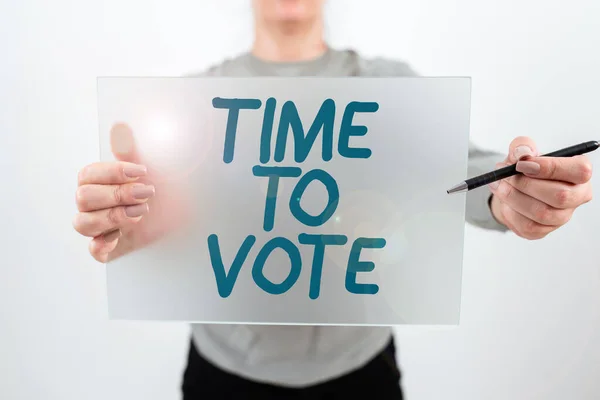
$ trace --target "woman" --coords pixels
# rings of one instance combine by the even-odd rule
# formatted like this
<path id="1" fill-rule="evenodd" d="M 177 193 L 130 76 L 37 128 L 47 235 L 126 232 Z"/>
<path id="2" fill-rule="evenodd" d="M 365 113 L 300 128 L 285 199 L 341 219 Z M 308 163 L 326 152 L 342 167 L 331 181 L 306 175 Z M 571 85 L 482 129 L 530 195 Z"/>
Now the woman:
<path id="1" fill-rule="evenodd" d="M 183 383 L 184 399 L 231 399 L 344 398 L 364 394 L 376 399 L 403 399 L 391 328 L 378 327 L 304 327 L 217 325 L 193 325 L 193 336 Z M 415 76 L 414 72 L 404 62 L 380 59 L 367 60 L 352 50 L 341 51 L 330 48 L 323 38 L 323 0 L 253 0 L 255 38 L 251 51 L 212 67 L 201 75 L 216 76 Z M 509 154 L 502 163 L 517 163 L 524 176 L 512 178 L 491 187 L 491 193 L 484 190 L 468 193 L 467 221 L 480 227 L 502 231 L 511 230 L 523 238 L 540 239 L 568 221 L 575 208 L 591 199 L 590 177 L 591 169 L 586 157 L 575 157 L 557 164 L 555 160 L 538 157 L 534 144 L 529 138 L 518 138 L 511 144 Z M 152 211 L 165 207 L 159 197 L 166 190 L 153 186 L 152 178 L 137 156 L 126 128 L 115 132 L 113 147 L 119 162 L 90 164 L 80 174 L 77 202 L 79 210 L 74 223 L 76 231 L 91 238 L 90 251 L 93 257 L 102 262 L 145 244 L 151 238 L 139 234 L 142 224 L 154 217 Z M 493 169 L 503 157 L 471 147 L 470 151 L 469 174 L 474 175 Z"/>

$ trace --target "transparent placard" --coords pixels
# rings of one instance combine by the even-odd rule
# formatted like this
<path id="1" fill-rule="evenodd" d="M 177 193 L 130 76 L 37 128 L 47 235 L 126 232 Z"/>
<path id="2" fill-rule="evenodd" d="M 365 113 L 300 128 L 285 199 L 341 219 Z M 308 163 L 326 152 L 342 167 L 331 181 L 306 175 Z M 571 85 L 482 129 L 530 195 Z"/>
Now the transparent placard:
<path id="1" fill-rule="evenodd" d="M 123 253 L 106 264 L 110 318 L 138 320 L 173 320 L 211 323 L 352 325 L 455 324 L 459 322 L 466 195 L 448 195 L 445 189 L 466 178 L 470 107 L 470 78 L 98 78 L 99 131 L 102 161 L 127 161 L 145 164 L 150 172 L 141 182 L 155 185 L 156 196 L 149 201 L 149 213 L 136 224 L 125 228 L 119 247 Z"/>

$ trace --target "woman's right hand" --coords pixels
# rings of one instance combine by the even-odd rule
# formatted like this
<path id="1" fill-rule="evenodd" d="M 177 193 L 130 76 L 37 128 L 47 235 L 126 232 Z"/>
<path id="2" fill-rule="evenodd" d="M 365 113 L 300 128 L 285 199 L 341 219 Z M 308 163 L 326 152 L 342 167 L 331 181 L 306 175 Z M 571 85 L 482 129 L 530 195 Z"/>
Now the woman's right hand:
<path id="1" fill-rule="evenodd" d="M 116 124 L 111 131 L 111 149 L 116 159 L 114 162 L 99 162 L 88 165 L 79 172 L 76 199 L 78 211 L 73 222 L 74 230 L 91 239 L 89 246 L 89 252 L 97 261 L 106 262 L 145 246 L 167 231 L 177 219 L 173 213 L 159 211 L 164 210 L 181 210 L 181 196 L 174 195 L 174 190 L 166 188 L 166 184 L 161 184 L 156 174 L 143 164 L 137 151 L 131 129 L 126 124 Z"/>

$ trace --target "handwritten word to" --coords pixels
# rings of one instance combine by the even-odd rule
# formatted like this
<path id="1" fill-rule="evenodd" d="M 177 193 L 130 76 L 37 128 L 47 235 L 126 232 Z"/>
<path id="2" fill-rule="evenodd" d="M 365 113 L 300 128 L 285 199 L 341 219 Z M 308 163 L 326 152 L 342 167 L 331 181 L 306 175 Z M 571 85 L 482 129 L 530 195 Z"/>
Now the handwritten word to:
<path id="1" fill-rule="evenodd" d="M 273 149 L 274 118 L 277 102 L 275 98 L 268 98 L 265 103 L 260 139 L 260 164 L 252 167 L 253 176 L 268 179 L 267 193 L 264 211 L 263 230 L 269 233 L 274 227 L 279 181 L 284 178 L 296 180 L 289 202 L 289 211 L 296 220 L 308 227 L 317 227 L 323 225 L 334 215 L 340 200 L 340 192 L 336 179 L 323 169 L 313 169 L 304 173 L 299 166 L 265 166 L 272 160 L 279 163 L 285 160 L 289 130 L 293 135 L 293 162 L 301 165 L 312 151 L 318 136 L 322 131 L 321 158 L 325 163 L 333 159 L 334 127 L 336 105 L 333 99 L 324 100 L 309 129 L 305 131 L 294 101 L 286 101 L 282 106 Z M 274 295 L 280 295 L 290 290 L 298 280 L 302 270 L 302 262 L 299 246 L 312 246 L 314 250 L 310 270 L 309 299 L 319 298 L 325 250 L 327 246 L 340 246 L 348 243 L 348 237 L 340 234 L 320 234 L 300 233 L 297 238 L 274 237 L 262 245 L 252 265 L 252 277 L 257 286 L 265 292 Z M 208 237 L 208 249 L 219 295 L 225 299 L 231 294 L 240 271 L 256 241 L 256 237 L 250 234 L 244 239 L 227 273 L 221 255 L 218 236 L 213 234 Z M 379 108 L 378 103 L 352 101 L 345 106 L 337 141 L 337 153 L 343 158 L 368 159 L 373 154 L 369 148 L 350 148 L 350 139 L 354 136 L 365 136 L 368 130 L 366 126 L 352 124 L 355 113 L 375 113 Z M 357 237 L 353 242 L 349 254 L 345 279 L 345 288 L 349 293 L 374 295 L 380 290 L 377 284 L 357 283 L 357 273 L 374 271 L 374 262 L 360 260 L 361 249 L 383 249 L 387 243 L 384 238 Z M 223 162 L 227 164 L 234 162 L 235 142 L 240 110 L 259 110 L 264 103 L 259 99 L 225 98 L 215 97 L 212 102 L 214 108 L 228 110 L 223 156 Z M 308 186 L 317 180 L 327 189 L 328 201 L 322 212 L 312 216 L 301 207 L 301 200 Z M 291 266 L 289 274 L 281 283 L 273 282 L 264 275 L 264 267 L 271 254 L 277 249 L 284 251 L 289 258 Z"/>

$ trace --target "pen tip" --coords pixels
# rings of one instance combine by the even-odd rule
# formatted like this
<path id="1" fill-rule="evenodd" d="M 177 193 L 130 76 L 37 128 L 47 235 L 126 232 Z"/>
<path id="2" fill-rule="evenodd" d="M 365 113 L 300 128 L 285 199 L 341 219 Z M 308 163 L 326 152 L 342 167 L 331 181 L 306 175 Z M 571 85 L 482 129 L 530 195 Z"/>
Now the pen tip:
<path id="1" fill-rule="evenodd" d="M 468 191 L 468 186 L 466 182 L 462 182 L 447 190 L 447 193 L 450 194 L 456 193 L 460 193 Z"/>

